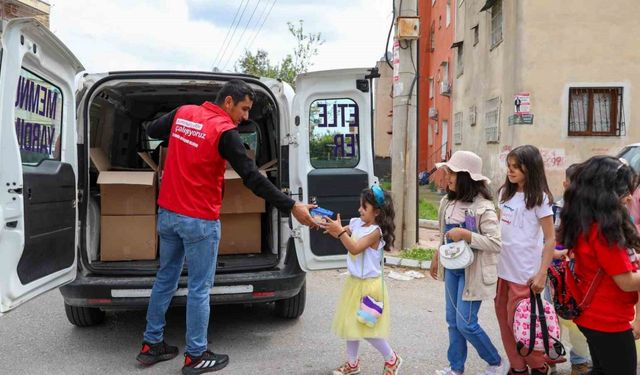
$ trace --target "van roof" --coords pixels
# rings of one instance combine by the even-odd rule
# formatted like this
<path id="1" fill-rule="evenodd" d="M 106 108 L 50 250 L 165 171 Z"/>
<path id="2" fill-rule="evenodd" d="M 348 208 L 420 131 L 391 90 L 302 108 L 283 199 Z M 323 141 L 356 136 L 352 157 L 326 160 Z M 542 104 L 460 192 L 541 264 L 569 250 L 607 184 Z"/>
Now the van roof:
<path id="1" fill-rule="evenodd" d="M 218 76 L 222 78 L 229 79 L 238 78 L 240 79 L 245 78 L 260 79 L 260 77 L 253 75 L 241 73 L 214 72 L 208 71 L 191 71 L 169 70 L 127 70 L 123 71 L 111 71 L 107 74 L 125 74 L 148 75 L 156 75 L 160 74 L 164 75 L 181 76 L 188 75 L 192 76 L 195 75 Z"/>

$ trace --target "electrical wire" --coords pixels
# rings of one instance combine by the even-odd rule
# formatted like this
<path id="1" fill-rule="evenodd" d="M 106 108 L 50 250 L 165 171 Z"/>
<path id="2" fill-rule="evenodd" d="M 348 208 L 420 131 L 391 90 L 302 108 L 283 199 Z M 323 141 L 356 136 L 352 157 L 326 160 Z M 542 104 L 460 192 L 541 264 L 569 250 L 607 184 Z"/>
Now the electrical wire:
<path id="1" fill-rule="evenodd" d="M 219 58 L 224 45 L 226 43 L 231 30 L 236 21 L 236 19 L 244 1 L 245 0 L 242 0 L 239 5 L 234 15 L 233 20 L 230 27 L 227 30 L 227 32 L 223 41 L 214 60 L 213 59 L 213 64 L 211 70 L 213 71 L 215 67 L 216 69 L 218 58 Z"/>
<path id="2" fill-rule="evenodd" d="M 250 50 L 258 35 L 261 31 L 273 8 L 277 0 L 273 0 L 272 4 L 261 23 L 258 30 L 254 35 L 252 39 L 247 48 L 249 50 Z M 266 5 L 265 8 L 266 10 Z"/>
<path id="3" fill-rule="evenodd" d="M 240 36 L 238 43 L 235 45 L 229 58 L 225 64 L 223 69 L 226 69 L 227 66 L 232 59 L 235 54 L 235 52 L 243 39 L 244 35 L 246 32 L 256 12 L 262 0 L 258 0 L 258 1 L 251 14 Z"/>
<path id="4" fill-rule="evenodd" d="M 219 62 L 218 61 L 218 65 L 220 65 L 224 59 L 224 57 L 226 54 L 226 52 L 234 37 L 238 26 L 242 20 L 244 14 L 246 10 L 249 0 L 245 0 L 247 1 L 244 6 L 244 7 L 241 12 L 240 19 L 239 17 L 238 21 L 233 29 L 231 36 L 228 41 L 227 45 L 225 46 Z"/>
<path id="5" fill-rule="evenodd" d="M 396 14 L 395 5 L 393 4 L 394 0 L 390 0 L 392 1 L 392 16 L 389 28 L 387 39 L 386 41 L 384 54 L 387 65 L 392 69 L 393 69 L 393 65 L 390 63 L 388 53 L 388 49 L 390 38 L 393 28 L 394 23 L 396 18 Z"/>

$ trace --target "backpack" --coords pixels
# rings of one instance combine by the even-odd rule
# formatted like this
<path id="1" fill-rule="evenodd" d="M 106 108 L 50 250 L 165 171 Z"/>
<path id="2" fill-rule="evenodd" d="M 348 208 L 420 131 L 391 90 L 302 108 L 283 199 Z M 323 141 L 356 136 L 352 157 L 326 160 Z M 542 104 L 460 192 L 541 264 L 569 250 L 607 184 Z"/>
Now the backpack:
<path id="1" fill-rule="evenodd" d="M 552 305 L 547 301 L 543 301 L 540 295 L 530 291 L 530 298 L 519 301 L 516 307 L 513 323 L 513 332 L 516 343 L 516 347 L 518 354 L 524 357 L 529 355 L 534 351 L 543 351 L 551 359 L 556 359 L 566 354 L 565 349 L 560 340 L 560 328 L 558 318 Z M 527 352 L 523 354 L 522 349 L 527 348 Z"/>
<path id="2" fill-rule="evenodd" d="M 598 270 L 585 296 L 578 286 L 579 280 L 574 272 L 574 259 L 562 259 L 564 260 L 554 262 L 549 268 L 547 273 L 550 292 L 557 315 L 566 320 L 572 320 L 576 318 L 588 307 L 599 284 L 604 274 L 602 267 Z"/>

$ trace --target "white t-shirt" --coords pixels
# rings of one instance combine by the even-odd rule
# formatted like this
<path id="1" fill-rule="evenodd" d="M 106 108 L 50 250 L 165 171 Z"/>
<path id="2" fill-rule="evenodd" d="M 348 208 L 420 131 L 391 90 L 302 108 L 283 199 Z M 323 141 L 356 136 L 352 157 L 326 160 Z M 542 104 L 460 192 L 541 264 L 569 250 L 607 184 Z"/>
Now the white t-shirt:
<path id="1" fill-rule="evenodd" d="M 385 244 L 384 240 L 381 238 L 377 249 L 369 247 L 363 252 L 357 255 L 349 253 L 347 259 L 347 267 L 350 274 L 355 277 L 365 279 L 367 278 L 380 277 L 381 271 L 381 266 L 382 250 Z M 378 225 L 374 225 L 364 226 L 364 222 L 359 218 L 352 218 L 349 223 L 349 227 L 352 233 L 351 237 L 355 242 L 377 230 L 381 231 Z"/>
<path id="2" fill-rule="evenodd" d="M 549 204 L 549 198 L 545 193 L 542 205 L 527 210 L 525 202 L 525 196 L 523 192 L 517 192 L 510 200 L 499 204 L 502 244 L 502 248 L 498 265 L 498 276 L 502 279 L 522 285 L 526 285 L 529 278 L 535 275 L 539 270 L 541 263 L 544 242 L 542 228 L 538 219 L 553 215 L 552 208 Z"/>

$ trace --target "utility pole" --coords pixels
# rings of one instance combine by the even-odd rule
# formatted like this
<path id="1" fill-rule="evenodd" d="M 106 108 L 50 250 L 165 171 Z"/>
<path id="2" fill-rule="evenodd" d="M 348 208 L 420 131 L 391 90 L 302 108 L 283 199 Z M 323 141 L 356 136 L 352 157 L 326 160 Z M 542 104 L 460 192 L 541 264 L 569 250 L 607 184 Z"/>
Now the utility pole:
<path id="1" fill-rule="evenodd" d="M 414 246 L 417 241 L 417 120 L 416 112 L 417 96 L 417 57 L 419 29 L 417 0 L 394 0 L 395 27 L 396 33 L 394 41 L 393 111 L 392 162 L 392 189 L 396 215 L 395 221 L 396 227 L 396 248 L 402 249 Z"/>

